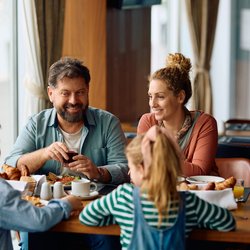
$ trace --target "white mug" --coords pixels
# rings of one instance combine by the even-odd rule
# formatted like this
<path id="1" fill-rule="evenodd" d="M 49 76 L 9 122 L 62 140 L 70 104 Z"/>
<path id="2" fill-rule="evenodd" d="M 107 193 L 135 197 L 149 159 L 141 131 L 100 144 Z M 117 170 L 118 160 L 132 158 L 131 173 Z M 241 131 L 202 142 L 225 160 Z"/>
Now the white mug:
<path id="1" fill-rule="evenodd" d="M 55 182 L 53 186 L 53 198 L 58 199 L 63 198 L 61 197 L 65 196 L 64 189 L 62 183 L 63 182 L 58 182 L 60 181 L 56 182 Z"/>
<path id="2" fill-rule="evenodd" d="M 41 187 L 40 198 L 44 200 L 50 200 L 52 197 L 52 191 L 51 186 L 48 182 L 44 182 Z"/>
<path id="3" fill-rule="evenodd" d="M 89 181 L 91 180 L 84 179 L 80 179 L 82 180 L 73 180 L 71 183 L 72 195 L 83 197 L 85 196 L 89 196 L 91 192 L 95 191 L 97 188 L 97 187 L 96 183 Z"/>

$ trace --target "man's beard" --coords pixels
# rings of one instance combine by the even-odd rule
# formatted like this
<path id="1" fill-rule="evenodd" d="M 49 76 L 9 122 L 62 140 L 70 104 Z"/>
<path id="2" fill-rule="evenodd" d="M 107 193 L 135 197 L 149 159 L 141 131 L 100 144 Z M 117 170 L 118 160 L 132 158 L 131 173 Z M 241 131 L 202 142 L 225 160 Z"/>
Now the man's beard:
<path id="1" fill-rule="evenodd" d="M 65 121 L 75 123 L 73 122 L 78 122 L 83 121 L 84 117 L 83 117 L 86 112 L 88 108 L 88 102 L 86 105 L 80 104 L 74 104 L 76 105 L 68 104 L 64 105 L 62 109 L 58 108 L 57 111 L 57 112 Z M 66 109 L 70 107 L 76 107 L 80 109 L 80 111 L 76 113 L 73 114 L 68 112 Z"/>

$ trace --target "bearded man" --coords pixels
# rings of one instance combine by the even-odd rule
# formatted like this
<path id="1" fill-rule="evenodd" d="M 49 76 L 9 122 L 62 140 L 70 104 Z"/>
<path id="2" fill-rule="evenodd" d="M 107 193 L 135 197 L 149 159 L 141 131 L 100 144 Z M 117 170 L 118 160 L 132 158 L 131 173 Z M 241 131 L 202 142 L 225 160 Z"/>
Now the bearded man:
<path id="1" fill-rule="evenodd" d="M 76 59 L 66 57 L 61 59 L 53 64 L 49 70 L 47 93 L 54 108 L 44 110 L 30 118 L 28 122 L 18 137 L 10 154 L 5 160 L 6 164 L 18 168 L 24 164 L 29 168 L 30 173 L 45 174 L 52 172 L 58 175 L 66 173 L 82 176 L 100 183 L 109 183 L 117 185 L 129 181 L 127 161 L 124 152 L 125 142 L 125 138 L 118 118 L 106 111 L 89 106 L 89 90 L 90 74 L 88 68 L 82 64 L 82 62 Z M 69 157 L 67 153 L 71 147 L 78 149 L 78 155 L 73 157 L 73 162 L 68 163 Z"/>

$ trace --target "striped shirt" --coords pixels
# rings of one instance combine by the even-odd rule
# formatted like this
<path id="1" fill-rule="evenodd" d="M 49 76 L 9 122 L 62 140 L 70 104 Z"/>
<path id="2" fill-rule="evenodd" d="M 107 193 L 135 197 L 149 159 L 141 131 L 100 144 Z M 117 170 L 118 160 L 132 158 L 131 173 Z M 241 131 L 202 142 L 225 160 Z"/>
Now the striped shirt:
<path id="1" fill-rule="evenodd" d="M 87 205 L 79 215 L 80 222 L 86 225 L 93 226 L 100 226 L 112 224 L 119 224 L 121 231 L 121 238 L 120 238 L 122 249 L 127 249 L 130 243 L 132 237 L 134 216 L 133 191 L 134 186 L 131 184 L 126 183 L 126 184 L 121 185 L 111 193 L 96 200 Z M 235 229 L 235 220 L 228 210 L 209 203 L 199 198 L 193 193 L 187 192 L 186 197 L 186 229 L 185 227 L 186 238 L 192 229 L 197 227 L 202 228 L 215 229 L 221 231 L 229 231 Z M 146 220 L 149 225 L 154 227 L 158 227 L 158 211 L 153 202 L 148 200 L 146 194 L 142 194 L 141 199 L 142 209 Z M 177 201 L 172 201 L 169 209 L 167 218 L 162 221 L 161 228 L 171 227 L 175 222 L 178 212 L 178 206 L 175 205 L 179 202 Z"/>

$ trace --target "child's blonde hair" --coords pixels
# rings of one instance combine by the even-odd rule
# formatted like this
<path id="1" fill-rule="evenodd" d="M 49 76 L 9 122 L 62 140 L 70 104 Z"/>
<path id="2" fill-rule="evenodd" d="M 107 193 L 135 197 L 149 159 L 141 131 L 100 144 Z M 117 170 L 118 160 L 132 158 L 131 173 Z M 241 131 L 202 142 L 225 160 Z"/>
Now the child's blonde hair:
<path id="1" fill-rule="evenodd" d="M 155 203 L 159 213 L 159 225 L 161 224 L 162 218 L 167 216 L 167 212 L 169 207 L 169 201 L 172 199 L 180 199 L 176 188 L 178 175 L 181 175 L 182 163 L 181 154 L 178 146 L 171 137 L 161 130 L 159 130 L 156 136 L 155 141 L 150 141 L 152 159 L 151 163 L 146 170 L 144 164 L 144 170 L 145 174 L 143 182 L 141 186 L 141 192 L 145 192 L 148 194 L 148 198 Z M 143 139 L 146 135 L 137 135 L 128 145 L 125 152 L 127 156 L 136 166 L 144 163 L 144 160 L 141 147 Z"/>

